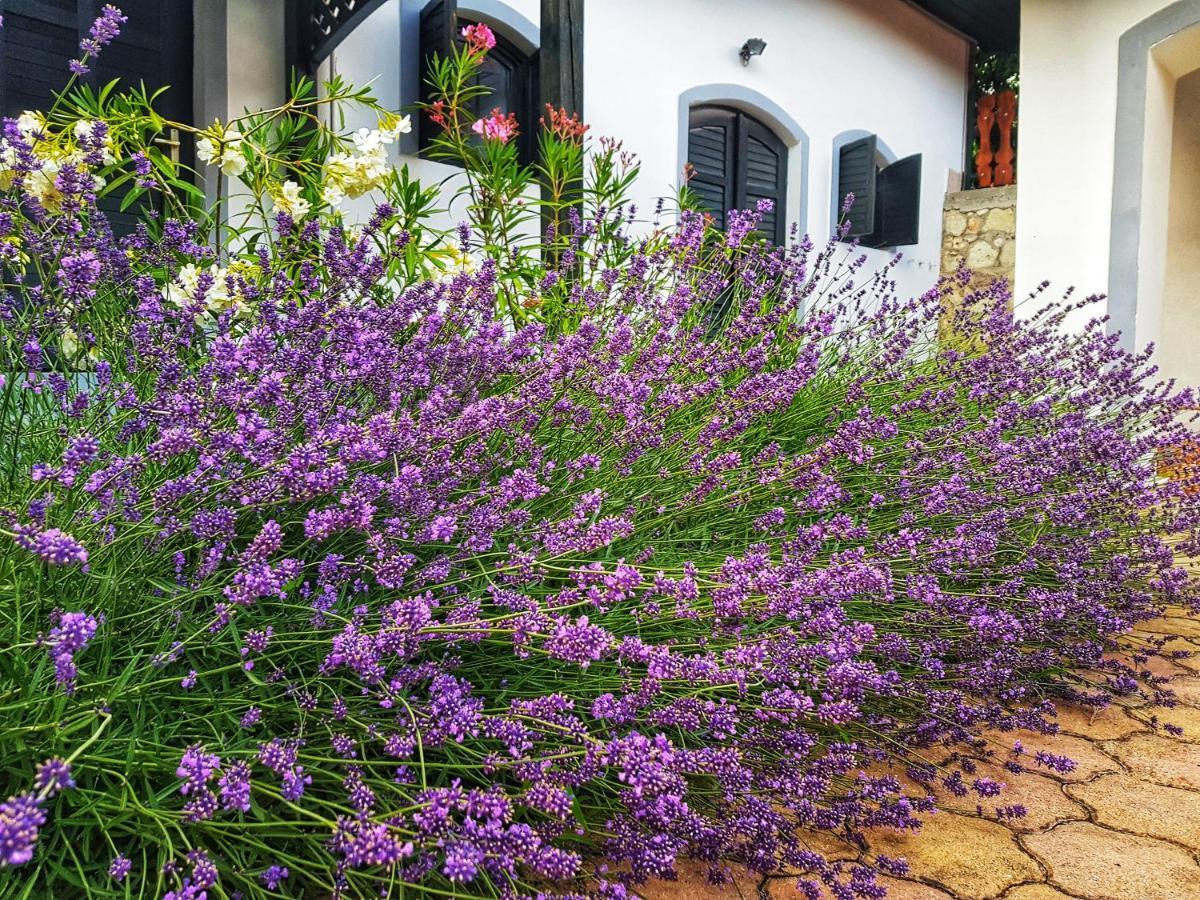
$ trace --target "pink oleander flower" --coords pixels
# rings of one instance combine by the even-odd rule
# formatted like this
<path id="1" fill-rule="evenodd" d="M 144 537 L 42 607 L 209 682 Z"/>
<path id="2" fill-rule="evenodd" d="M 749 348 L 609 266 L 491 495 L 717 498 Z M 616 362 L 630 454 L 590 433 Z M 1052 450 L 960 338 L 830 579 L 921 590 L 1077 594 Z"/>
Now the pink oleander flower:
<path id="1" fill-rule="evenodd" d="M 496 107 L 487 117 L 477 120 L 472 126 L 472 131 L 481 136 L 485 140 L 493 140 L 506 143 L 518 134 L 518 124 L 514 113 L 510 113 L 506 116 Z"/>
<path id="2" fill-rule="evenodd" d="M 496 47 L 496 38 L 494 33 L 487 24 L 480 23 L 466 26 L 462 29 L 461 34 L 466 42 L 469 51 L 473 54 L 482 54 Z"/>

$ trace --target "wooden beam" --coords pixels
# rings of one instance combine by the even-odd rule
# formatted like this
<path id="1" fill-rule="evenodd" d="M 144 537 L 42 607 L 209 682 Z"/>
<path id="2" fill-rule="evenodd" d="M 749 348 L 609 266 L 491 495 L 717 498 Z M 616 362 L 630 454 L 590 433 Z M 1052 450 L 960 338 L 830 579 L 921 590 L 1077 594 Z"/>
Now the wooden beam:
<path id="1" fill-rule="evenodd" d="M 582 119 L 584 112 L 583 56 L 584 0 L 541 0 L 540 15 L 540 103 L 565 108 L 568 114 L 577 113 Z"/>
<path id="2" fill-rule="evenodd" d="M 578 114 L 582 120 L 584 113 L 583 54 L 584 0 L 541 0 L 540 10 L 539 91 L 540 104 L 564 108 L 568 114 Z M 552 210 L 542 206 L 542 227 L 544 231 L 552 226 L 555 234 L 554 244 L 543 248 L 547 261 L 555 265 L 566 244 L 563 210 Z M 563 199 L 570 205 L 582 210 L 582 194 L 577 190 L 570 190 Z M 543 200 L 548 200 L 550 195 L 543 189 Z"/>

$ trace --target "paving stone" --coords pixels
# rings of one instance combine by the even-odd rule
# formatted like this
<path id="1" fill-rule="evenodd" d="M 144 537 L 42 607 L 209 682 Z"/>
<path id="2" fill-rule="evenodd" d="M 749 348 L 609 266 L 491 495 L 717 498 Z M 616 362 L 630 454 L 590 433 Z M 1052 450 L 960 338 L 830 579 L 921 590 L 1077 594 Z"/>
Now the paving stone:
<path id="1" fill-rule="evenodd" d="M 1011 732 L 991 732 L 986 734 L 997 753 L 994 761 L 1000 764 L 1012 758 L 1008 753 L 1015 741 L 1020 740 L 1025 750 L 1024 756 L 1017 758 L 1029 771 L 1069 782 L 1086 781 L 1101 773 L 1119 771 L 1121 767 L 1094 743 L 1085 738 L 1064 734 L 1042 735 L 1023 730 Z M 1060 774 L 1036 763 L 1034 753 L 1040 750 L 1055 755 L 1069 757 L 1076 765 L 1070 773 Z"/>
<path id="2" fill-rule="evenodd" d="M 1024 837 L 1025 846 L 1047 867 L 1049 882 L 1069 893 L 1097 900 L 1176 900 L 1200 896 L 1200 868 L 1190 853 L 1176 846 L 1157 840 L 1108 830 L 1090 823 L 1067 823 L 1043 833 Z"/>
<path id="3" fill-rule="evenodd" d="M 917 882 L 885 876 L 881 876 L 876 879 L 878 884 L 887 889 L 886 900 L 954 900 L 952 895 L 941 890 Z M 803 896 L 797 892 L 795 879 L 772 879 L 769 884 L 768 895 L 773 900 L 791 900 Z"/>
<path id="4" fill-rule="evenodd" d="M 1025 884 L 1013 888 L 1003 895 L 1003 900 L 1075 900 L 1071 896 L 1051 886 L 1044 884 Z"/>
<path id="5" fill-rule="evenodd" d="M 798 832 L 799 840 L 805 848 L 821 854 L 828 860 L 843 860 L 856 859 L 862 854 L 859 849 L 828 831 L 803 829 Z"/>
<path id="6" fill-rule="evenodd" d="M 1164 687 L 1173 691 L 1180 703 L 1200 706 L 1200 677 L 1188 676 L 1174 679 Z M 1163 713 L 1170 713 L 1174 710 L 1164 710 Z"/>
<path id="7" fill-rule="evenodd" d="M 1039 831 L 1058 822 L 1074 819 L 1088 818 L 1086 808 L 1065 794 L 1059 781 L 1031 772 L 1015 775 L 996 765 L 980 763 L 976 775 L 964 776 L 968 782 L 974 777 L 986 777 L 1006 784 L 1005 789 L 996 797 L 983 799 L 974 794 L 961 798 L 950 796 L 944 790 L 938 793 L 940 805 L 947 810 L 975 814 L 978 806 L 982 806 L 984 817 L 995 820 L 995 808 L 1019 803 L 1028 810 L 1024 818 L 1005 821 L 1008 827 L 1016 831 Z"/>
<path id="8" fill-rule="evenodd" d="M 944 891 L 913 881 L 884 876 L 877 878 L 877 882 L 886 888 L 888 900 L 952 900 L 952 896 Z"/>
<path id="9" fill-rule="evenodd" d="M 1130 716 L 1125 709 L 1115 704 L 1099 710 L 1073 703 L 1058 703 L 1057 708 L 1058 715 L 1053 719 L 1064 733 L 1100 740 L 1121 738 L 1138 731 L 1143 731 L 1148 728 L 1145 724 Z"/>
<path id="10" fill-rule="evenodd" d="M 1172 708 L 1157 706 L 1150 706 L 1138 712 L 1138 717 L 1147 723 L 1151 717 L 1155 717 L 1159 724 L 1159 735 L 1177 740 L 1200 744 L 1200 709 L 1182 704 Z M 1175 725 L 1183 729 L 1183 733 L 1179 735 L 1172 735 L 1161 727 L 1165 724 Z M 1175 688 L 1173 684 L 1168 687 Z"/>
<path id="11" fill-rule="evenodd" d="M 1193 673 L 1200 670 L 1200 645 L 1191 640 L 1176 637 L 1166 642 L 1159 651 L 1166 655 L 1176 651 L 1186 651 L 1192 655 L 1178 658 L 1168 657 L 1171 663 Z"/>
<path id="12" fill-rule="evenodd" d="M 1139 624 L 1134 633 L 1148 632 L 1154 634 L 1196 638 L 1200 638 L 1200 618 L 1168 616 Z"/>
<path id="13" fill-rule="evenodd" d="M 913 877 L 941 886 L 962 897 L 994 897 L 1013 885 L 1041 879 L 1040 868 L 1017 845 L 1013 834 L 1003 826 L 977 818 L 943 812 L 927 817 L 919 832 L 875 831 L 869 835 L 872 852 L 906 858 Z"/>
<path id="14" fill-rule="evenodd" d="M 707 878 L 708 868 L 706 864 L 689 861 L 682 861 L 677 864 L 678 879 L 674 881 L 652 880 L 645 885 L 639 886 L 638 891 L 646 900 L 735 900 L 740 897 L 755 900 L 758 896 L 758 885 L 762 880 L 762 876 L 742 870 L 735 870 L 733 882 L 720 886 L 711 884 Z"/>
<path id="15" fill-rule="evenodd" d="M 1123 741 L 1105 742 L 1100 746 L 1117 759 L 1128 769 L 1130 774 L 1163 784 L 1200 790 L 1200 746 L 1154 734 L 1137 734 Z"/>
<path id="16" fill-rule="evenodd" d="M 1081 800 L 1094 810 L 1097 824 L 1143 836 L 1171 840 L 1200 850 L 1200 796 L 1190 791 L 1158 785 L 1127 775 L 1102 776 L 1091 783 L 1065 786 L 1071 797 Z"/>
<path id="17" fill-rule="evenodd" d="M 1138 672 L 1149 671 L 1152 675 L 1170 677 L 1189 674 L 1189 670 L 1177 664 L 1178 661 L 1168 660 L 1160 656 L 1149 657 L 1145 662 L 1133 662 L 1131 656 L 1127 653 L 1117 654 L 1105 654 L 1105 659 L 1116 659 L 1133 668 Z"/>

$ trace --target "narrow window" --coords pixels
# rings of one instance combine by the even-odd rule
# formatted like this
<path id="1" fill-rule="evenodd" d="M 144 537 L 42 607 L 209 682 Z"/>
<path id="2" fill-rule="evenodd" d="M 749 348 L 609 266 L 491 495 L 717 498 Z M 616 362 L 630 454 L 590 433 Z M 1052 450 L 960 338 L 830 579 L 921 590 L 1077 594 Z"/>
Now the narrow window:
<path id="1" fill-rule="evenodd" d="M 760 227 L 763 237 L 779 245 L 785 241 L 786 210 L 787 150 L 783 143 L 767 126 L 744 112 L 719 106 L 698 106 L 689 110 L 688 161 L 694 170 L 688 186 L 720 229 L 725 227 L 727 212 L 732 209 L 753 208 L 761 198 L 773 201 L 773 211 L 764 214 Z"/>
<path id="2" fill-rule="evenodd" d="M 537 52 L 525 53 L 500 31 L 494 29 L 497 41 L 496 46 L 488 53 L 480 67 L 476 83 L 487 88 L 490 93 L 471 100 L 470 111 L 477 119 L 486 116 L 492 109 L 499 108 L 505 113 L 515 113 L 519 124 L 518 157 L 522 163 L 531 164 L 536 154 L 537 121 L 541 113 L 538 107 L 539 65 Z M 421 68 L 422 79 L 421 98 L 425 102 L 432 100 L 427 81 L 430 63 L 435 53 L 442 58 L 448 55 L 452 46 L 461 42 L 461 32 L 464 27 L 477 23 L 473 19 L 458 15 L 455 0 L 431 0 L 421 12 Z M 423 149 L 428 147 L 438 130 L 438 126 L 422 115 L 420 126 L 420 144 Z"/>
<path id="3" fill-rule="evenodd" d="M 854 200 L 846 216 L 847 227 L 846 240 L 857 238 L 863 247 L 891 247 L 917 244 L 919 240 L 921 174 L 922 154 L 915 154 L 890 164 L 880 165 L 875 134 L 842 145 L 838 154 L 837 195 L 839 206 L 847 195 L 854 194 Z"/>

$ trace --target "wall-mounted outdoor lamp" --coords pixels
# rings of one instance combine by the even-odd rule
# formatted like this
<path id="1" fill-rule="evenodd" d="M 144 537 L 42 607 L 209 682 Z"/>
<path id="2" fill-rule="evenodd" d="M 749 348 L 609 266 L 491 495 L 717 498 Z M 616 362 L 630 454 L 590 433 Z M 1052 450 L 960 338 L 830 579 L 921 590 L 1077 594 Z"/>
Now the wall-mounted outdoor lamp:
<path id="1" fill-rule="evenodd" d="M 761 55 L 766 47 L 766 42 L 759 38 L 752 38 L 745 41 L 739 50 L 738 54 L 744 67 L 748 65 L 751 57 Z"/>

